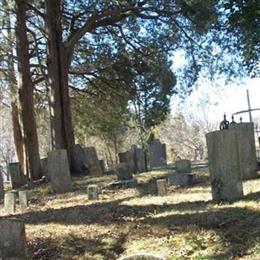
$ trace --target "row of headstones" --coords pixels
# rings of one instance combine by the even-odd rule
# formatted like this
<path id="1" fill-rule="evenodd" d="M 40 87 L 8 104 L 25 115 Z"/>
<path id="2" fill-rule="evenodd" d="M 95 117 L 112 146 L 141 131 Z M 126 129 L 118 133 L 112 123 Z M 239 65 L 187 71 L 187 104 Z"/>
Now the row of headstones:
<path id="1" fill-rule="evenodd" d="M 207 134 L 206 137 L 208 153 L 209 171 L 210 171 L 211 187 L 213 200 L 218 202 L 223 201 L 231 201 L 239 199 L 243 197 L 243 187 L 242 182 L 243 180 L 252 179 L 258 177 L 257 172 L 256 153 L 254 133 L 254 127 L 253 123 L 238 123 L 240 124 L 233 125 L 228 129 L 212 132 Z"/>
<path id="2" fill-rule="evenodd" d="M 118 154 L 119 158 L 119 163 L 126 163 L 129 165 L 130 171 L 133 174 L 144 172 L 146 171 L 145 153 L 143 149 L 142 148 L 138 148 L 136 145 L 132 145 L 131 149 L 129 151 L 123 152 Z M 167 166 L 166 144 L 162 144 L 159 139 L 154 139 L 150 144 L 148 147 L 148 157 L 149 169 L 160 168 L 166 168 Z"/>
<path id="3" fill-rule="evenodd" d="M 25 225 L 23 221 L 13 218 L 7 219 L 0 219 L 0 228 L 1 232 L 0 241 L 0 259 L 27 259 L 27 244 L 25 232 Z M 161 257 L 150 254 L 134 254 L 134 255 L 122 257 L 120 260 L 165 260 Z"/>
<path id="4" fill-rule="evenodd" d="M 96 152 L 95 147 L 89 147 L 83 148 L 77 144 L 73 148 L 73 168 L 76 173 L 81 173 L 86 172 L 92 176 L 102 176 L 105 171 L 105 164 L 103 160 L 99 160 Z M 27 177 L 22 174 L 20 168 L 20 164 L 17 162 L 13 162 L 8 164 L 7 169 L 9 175 L 11 179 L 11 185 L 12 189 L 17 189 L 27 184 L 28 180 Z M 49 179 L 51 179 L 51 174 L 50 174 L 52 166 L 54 162 L 51 158 L 55 152 L 54 150 L 48 154 L 48 158 L 41 159 L 41 164 L 42 174 Z M 1 186 L 0 191 L 1 193 Z"/>

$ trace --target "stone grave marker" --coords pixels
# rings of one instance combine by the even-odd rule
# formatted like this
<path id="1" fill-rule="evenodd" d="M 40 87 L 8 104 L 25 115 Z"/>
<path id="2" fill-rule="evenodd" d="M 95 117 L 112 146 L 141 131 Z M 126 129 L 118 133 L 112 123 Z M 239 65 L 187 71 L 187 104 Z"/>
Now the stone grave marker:
<path id="1" fill-rule="evenodd" d="M 166 179 L 160 179 L 156 181 L 157 185 L 157 189 L 158 193 L 159 196 L 163 196 L 167 195 L 167 183 Z"/>
<path id="2" fill-rule="evenodd" d="M 150 167 L 151 169 L 156 168 L 163 168 L 167 167 L 166 147 L 166 144 L 162 144 L 159 139 L 155 139 L 150 143 L 149 148 L 149 159 Z"/>
<path id="3" fill-rule="evenodd" d="M 48 155 L 48 171 L 50 175 L 51 179 L 51 184 L 52 188 L 55 193 L 62 193 L 69 192 L 73 190 L 72 180 L 71 179 L 69 165 L 67 155 L 67 151 L 64 149 L 59 149 L 61 150 L 57 150 L 51 151 Z"/>
<path id="4" fill-rule="evenodd" d="M 40 159 L 41 169 L 42 175 L 49 179 L 50 179 L 50 177 L 48 173 L 48 158 L 46 157 L 47 158 L 42 158 Z"/>
<path id="5" fill-rule="evenodd" d="M 103 173 L 98 158 L 95 147 L 88 147 L 84 148 L 84 149 L 86 161 L 90 175 L 93 176 L 102 176 Z"/>
<path id="6" fill-rule="evenodd" d="M 239 124 L 234 124 L 230 125 L 230 127 L 229 131 L 233 131 L 234 133 L 237 137 L 238 145 L 239 159 L 239 163 L 241 174 L 243 180 L 255 178 L 257 177 L 257 173 L 256 152 L 255 142 L 254 131 L 254 127 L 253 123 L 237 123 Z"/>
<path id="7" fill-rule="evenodd" d="M 142 253 L 138 253 L 140 254 L 135 254 L 128 256 L 121 257 L 119 260 L 166 260 L 160 256 L 158 256 L 150 254 Z"/>
<path id="8" fill-rule="evenodd" d="M 87 189 L 88 197 L 89 200 L 97 200 L 98 198 L 98 186 L 93 184 L 94 185 L 88 185 Z"/>
<path id="9" fill-rule="evenodd" d="M 180 160 L 176 160 L 176 172 L 181 173 L 190 173 L 191 171 L 191 162 L 190 160 L 186 160 L 182 159 Z"/>
<path id="10" fill-rule="evenodd" d="M 206 138 L 208 151 L 208 158 L 210 175 L 211 183 L 211 187 L 213 200 L 217 202 L 224 201 L 231 201 L 239 199 L 243 197 L 242 177 L 241 174 L 239 154 L 238 138 L 234 131 L 226 130 L 217 131 L 206 134 Z"/>
<path id="11" fill-rule="evenodd" d="M 18 162 L 14 162 L 12 163 L 8 163 L 7 168 L 8 173 L 11 179 L 11 185 L 12 189 L 16 189 L 21 187 L 25 185 L 26 183 L 26 178 L 22 173 L 20 168 L 20 164 Z"/>
<path id="12" fill-rule="evenodd" d="M 99 163 L 102 170 L 102 174 L 104 175 L 106 171 L 105 162 L 104 160 L 99 160 Z"/>
<path id="13" fill-rule="evenodd" d="M 23 260 L 27 259 L 26 256 L 26 243 L 25 230 L 25 226 L 23 222 L 17 219 L 11 218 L 7 219 L 0 219 L 0 229 L 1 233 L 0 238 L 0 259 L 6 260 L 10 259 L 19 260 Z"/>
<path id="14" fill-rule="evenodd" d="M 4 190 L 3 177 L 1 171 L 0 174 L 0 200 L 3 199 L 4 199 Z"/>
<path id="15" fill-rule="evenodd" d="M 75 144 L 73 147 L 72 151 L 73 159 L 73 170 L 77 173 L 82 173 L 87 172 L 88 167 L 87 165 L 85 152 L 83 148 L 78 144 Z"/>
<path id="16" fill-rule="evenodd" d="M 22 209 L 26 209 L 28 206 L 28 192 L 25 190 L 21 191 L 18 192 L 19 204 Z"/>
<path id="17" fill-rule="evenodd" d="M 117 166 L 116 171 L 117 177 L 119 181 L 125 180 L 129 180 L 133 178 L 130 168 L 128 163 L 119 163 Z"/>
<path id="18" fill-rule="evenodd" d="M 174 174 L 170 174 L 168 178 L 168 182 L 170 185 L 181 186 L 185 186 L 192 185 L 195 181 L 195 175 L 190 173 L 172 173 Z"/>
<path id="19" fill-rule="evenodd" d="M 140 174 L 141 173 L 146 171 L 145 160 L 145 154 L 143 149 L 141 148 L 136 148 L 136 152 L 137 170 Z"/>
<path id="20" fill-rule="evenodd" d="M 6 192 L 4 196 L 4 211 L 8 214 L 14 214 L 16 209 L 16 191 L 8 191 L 10 192 Z"/>

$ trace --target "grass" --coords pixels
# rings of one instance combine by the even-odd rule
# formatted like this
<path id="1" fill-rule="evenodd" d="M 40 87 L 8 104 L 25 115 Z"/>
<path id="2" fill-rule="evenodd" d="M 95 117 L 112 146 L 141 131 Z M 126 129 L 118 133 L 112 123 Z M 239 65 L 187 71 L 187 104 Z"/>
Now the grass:
<path id="1" fill-rule="evenodd" d="M 98 178 L 78 177 L 73 178 L 75 188 L 74 192 L 58 195 L 52 194 L 49 185 L 42 185 L 30 191 L 30 207 L 24 211 L 18 209 L 15 216 L 25 221 L 29 259 L 84 259 L 113 260 L 123 255 L 140 252 L 148 252 L 161 255 L 170 260 L 177 259 L 260 259 L 260 179 L 243 182 L 245 198 L 234 203 L 216 204 L 212 202 L 207 171 L 201 169 L 196 172 L 198 176 L 198 184 L 185 188 L 169 187 L 168 196 L 160 197 L 156 195 L 156 180 L 167 176 L 168 172 L 164 170 L 150 172 L 137 175 L 138 184 L 136 188 L 111 189 L 106 185 L 116 177 L 112 175 Z M 101 192 L 99 201 L 88 201 L 86 192 L 87 184 L 97 183 L 100 187 Z M 1 209 L 0 216 L 5 217 L 5 213 Z"/>

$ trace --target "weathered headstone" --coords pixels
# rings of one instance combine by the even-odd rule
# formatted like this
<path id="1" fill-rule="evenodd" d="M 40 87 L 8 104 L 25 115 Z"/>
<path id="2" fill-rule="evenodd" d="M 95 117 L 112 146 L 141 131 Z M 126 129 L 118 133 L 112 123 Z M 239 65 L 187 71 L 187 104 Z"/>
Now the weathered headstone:
<path id="1" fill-rule="evenodd" d="M 78 144 L 77 144 L 72 147 L 73 164 L 73 171 L 76 173 L 82 173 L 86 172 L 88 167 L 87 166 L 86 157 L 84 149 Z"/>
<path id="2" fill-rule="evenodd" d="M 28 207 L 28 192 L 25 190 L 21 191 L 18 192 L 19 202 L 20 207 L 24 209 Z"/>
<path id="3" fill-rule="evenodd" d="M 139 173 L 144 172 L 146 171 L 145 160 L 145 154 L 143 149 L 141 148 L 136 148 L 136 156 L 137 160 L 136 158 L 137 164 L 137 170 Z"/>
<path id="4" fill-rule="evenodd" d="M 190 173 L 191 171 L 191 162 L 190 160 L 186 160 L 182 159 L 180 160 L 176 160 L 176 172 L 183 173 Z"/>
<path id="5" fill-rule="evenodd" d="M 93 184 L 94 185 L 88 185 L 87 189 L 88 197 L 89 200 L 97 200 L 98 198 L 98 186 Z"/>
<path id="6" fill-rule="evenodd" d="M 40 158 L 41 169 L 42 175 L 48 178 L 50 178 L 49 174 L 48 173 L 48 158 L 42 158 L 41 160 Z"/>
<path id="7" fill-rule="evenodd" d="M 14 162 L 12 163 L 8 163 L 7 168 L 8 173 L 11 179 L 11 185 L 12 189 L 16 189 L 21 187 L 25 185 L 26 183 L 26 177 L 22 174 L 21 170 L 20 165 L 18 162 Z"/>
<path id="8" fill-rule="evenodd" d="M 16 192 L 10 191 L 11 192 L 6 192 L 4 196 L 4 211 L 8 214 L 14 214 L 16 209 Z"/>
<path id="9" fill-rule="evenodd" d="M 4 192 L 3 177 L 1 171 L 0 174 L 0 199 L 3 199 L 4 197 Z"/>
<path id="10" fill-rule="evenodd" d="M 51 151 L 48 155 L 48 171 L 50 175 L 51 179 L 51 184 L 52 188 L 55 193 L 62 193 L 69 192 L 73 190 L 72 180 L 71 179 L 69 165 L 67 155 L 67 151 L 63 149 L 59 149 L 61 150 L 57 150 Z"/>
<path id="11" fill-rule="evenodd" d="M 128 163 L 121 163 L 117 165 L 116 172 L 118 180 L 129 180 L 133 178 L 130 168 Z"/>
<path id="12" fill-rule="evenodd" d="M 128 163 L 128 157 L 129 159 L 128 151 L 124 152 L 118 153 L 119 161 L 119 163 Z"/>
<path id="13" fill-rule="evenodd" d="M 25 226 L 23 222 L 17 219 L 13 219 L 9 218 L 11 219 L 0 219 L 0 229 L 1 233 L 0 238 L 0 259 L 7 260 L 9 259 L 20 260 L 26 259 L 26 243 L 25 230 Z"/>
<path id="14" fill-rule="evenodd" d="M 159 196 L 163 196 L 167 195 L 167 183 L 166 179 L 160 179 L 156 181 L 157 185 L 157 189 L 158 193 Z"/>
<path id="15" fill-rule="evenodd" d="M 149 148 L 149 157 L 150 167 L 151 169 L 156 168 L 160 168 L 167 167 L 166 147 L 166 144 L 162 144 L 159 139 L 155 139 L 150 143 Z"/>
<path id="16" fill-rule="evenodd" d="M 106 170 L 105 163 L 105 161 L 103 160 L 99 160 L 99 163 L 102 170 L 102 174 L 104 174 Z"/>
<path id="17" fill-rule="evenodd" d="M 142 253 L 140 254 L 135 254 L 128 256 L 123 257 L 118 260 L 166 260 L 160 256 L 153 255 L 151 254 Z"/>
<path id="18" fill-rule="evenodd" d="M 238 139 L 237 135 L 229 129 L 230 130 L 224 130 L 212 132 L 206 135 L 208 154 L 209 168 L 210 174 L 212 195 L 213 199 L 218 202 L 223 201 L 232 201 L 243 197 L 242 177 L 241 175 L 239 154 Z"/>
<path id="19" fill-rule="evenodd" d="M 174 173 L 170 175 L 169 175 L 168 179 L 168 183 L 171 185 L 180 186 L 185 186 L 192 185 L 195 181 L 195 175 L 190 173 Z"/>
<path id="20" fill-rule="evenodd" d="M 234 131 L 235 135 L 237 136 L 238 146 L 239 158 L 239 162 L 242 179 L 246 180 L 247 179 L 257 178 L 257 173 L 256 152 L 255 142 L 254 131 L 254 127 L 253 123 L 238 123 L 240 124 L 235 124 L 231 125 L 229 131 Z"/>
<path id="21" fill-rule="evenodd" d="M 102 171 L 98 158 L 95 147 L 88 147 L 84 148 L 84 149 L 86 161 L 90 175 L 93 176 L 102 176 Z"/>

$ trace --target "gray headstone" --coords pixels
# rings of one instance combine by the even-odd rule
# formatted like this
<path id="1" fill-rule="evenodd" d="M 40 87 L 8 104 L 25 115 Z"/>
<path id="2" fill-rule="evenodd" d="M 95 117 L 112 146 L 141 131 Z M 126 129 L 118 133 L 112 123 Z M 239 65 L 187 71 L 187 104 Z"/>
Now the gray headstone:
<path id="1" fill-rule="evenodd" d="M 85 149 L 84 147 L 86 161 L 90 175 L 93 176 L 102 176 L 103 173 L 98 158 L 95 147 L 86 147 Z"/>
<path id="2" fill-rule="evenodd" d="M 144 172 L 146 171 L 145 162 L 145 154 L 143 149 L 141 148 L 137 148 L 136 150 L 137 170 L 139 173 Z"/>
<path id="3" fill-rule="evenodd" d="M 174 173 L 170 175 L 169 175 L 168 179 L 168 183 L 171 185 L 180 186 L 186 186 L 194 184 L 195 178 L 194 174 L 188 173 Z"/>
<path id="4" fill-rule="evenodd" d="M 239 155 L 238 138 L 234 131 L 228 130 L 224 130 L 212 132 L 206 135 L 208 154 L 209 168 L 210 174 L 212 195 L 213 199 L 218 202 L 223 201 L 232 201 L 243 197 L 242 177 L 241 175 Z"/>
<path id="5" fill-rule="evenodd" d="M 72 180 L 71 179 L 69 165 L 67 155 L 67 151 L 63 149 L 52 151 L 48 154 L 48 171 L 50 175 L 51 179 L 51 184 L 52 188 L 55 193 L 60 193 L 69 192 L 73 190 Z"/>
<path id="6" fill-rule="evenodd" d="M 102 170 L 103 175 L 104 174 L 106 170 L 105 163 L 105 161 L 103 160 L 99 160 L 99 163 Z"/>
<path id="7" fill-rule="evenodd" d="M 87 170 L 87 165 L 85 152 L 83 148 L 78 144 L 77 144 L 72 147 L 73 162 L 73 171 L 76 173 L 85 173 Z"/>
<path id="8" fill-rule="evenodd" d="M 48 178 L 50 178 L 49 174 L 48 173 L 48 158 L 42 158 L 41 160 L 40 158 L 41 169 L 42 175 Z"/>
<path id="9" fill-rule="evenodd" d="M 149 159 L 150 167 L 151 169 L 156 168 L 160 168 L 167 167 L 166 147 L 166 144 L 161 144 L 161 143 L 158 139 L 154 139 L 149 146 Z"/>
<path id="10" fill-rule="evenodd" d="M 4 196 L 4 211 L 8 214 L 14 214 L 16 209 L 16 192 L 6 192 Z"/>
<path id="11" fill-rule="evenodd" d="M 167 183 L 166 179 L 159 179 L 161 180 L 157 180 L 157 188 L 158 194 L 159 196 L 163 196 L 167 195 Z"/>
<path id="12" fill-rule="evenodd" d="M 1 171 L 0 174 L 0 199 L 3 199 L 4 197 L 4 192 L 3 177 Z"/>
<path id="13" fill-rule="evenodd" d="M 257 173 L 256 152 L 255 142 L 254 131 L 254 127 L 253 123 L 238 123 L 240 124 L 231 125 L 230 130 L 234 131 L 237 137 L 238 144 L 239 160 L 240 167 L 242 178 L 243 180 L 255 178 L 257 177 Z"/>
<path id="14" fill-rule="evenodd" d="M 28 207 L 28 192 L 25 190 L 21 191 L 19 191 L 18 193 L 19 201 L 19 205 L 22 206 L 20 207 L 24 209 Z"/>
<path id="15" fill-rule="evenodd" d="M 186 160 L 180 159 L 182 160 L 177 160 L 176 163 L 176 172 L 183 173 L 190 173 L 191 171 L 191 162 L 190 160 Z"/>
<path id="16" fill-rule="evenodd" d="M 141 254 L 135 254 L 128 256 L 123 257 L 118 260 L 165 260 L 165 259 L 159 256 L 154 255 L 150 254 L 146 254 L 145 253 Z"/>
<path id="17" fill-rule="evenodd" d="M 128 157 L 129 159 L 128 151 L 124 152 L 122 152 L 118 154 L 119 159 L 119 163 L 128 163 Z"/>
<path id="18" fill-rule="evenodd" d="M 16 189 L 21 187 L 25 185 L 26 183 L 26 178 L 22 173 L 20 168 L 20 164 L 18 162 L 14 162 L 12 163 L 8 163 L 7 168 L 8 173 L 11 178 L 11 185 L 12 189 Z"/>
<path id="19" fill-rule="evenodd" d="M 118 166 L 117 164 L 116 173 L 119 181 L 124 180 L 129 180 L 133 178 L 132 174 L 130 170 L 129 164 L 127 163 L 120 163 Z"/>
<path id="20" fill-rule="evenodd" d="M 89 200 L 97 200 L 98 198 L 98 186 L 96 185 L 88 185 L 87 189 L 88 197 Z"/>
<path id="21" fill-rule="evenodd" d="M 0 228 L 1 232 L 0 239 L 0 259 L 6 260 L 10 259 L 19 260 L 26 259 L 26 246 L 25 227 L 24 223 L 22 221 L 15 219 L 0 219 Z"/>

